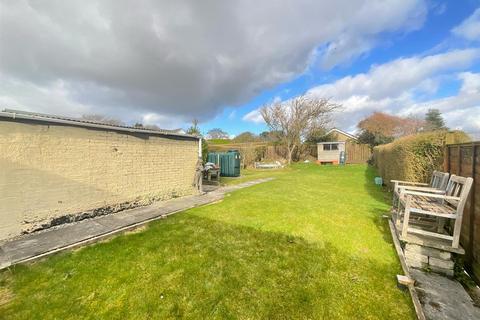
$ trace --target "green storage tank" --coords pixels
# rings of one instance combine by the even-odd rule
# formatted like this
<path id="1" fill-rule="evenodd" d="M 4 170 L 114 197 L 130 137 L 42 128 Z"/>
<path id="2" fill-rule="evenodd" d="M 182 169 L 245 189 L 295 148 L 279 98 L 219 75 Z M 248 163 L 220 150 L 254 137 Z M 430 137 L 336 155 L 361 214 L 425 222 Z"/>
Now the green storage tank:
<path id="1" fill-rule="evenodd" d="M 236 177 L 240 176 L 240 153 L 236 150 L 230 150 L 227 152 L 212 152 L 208 153 L 207 162 L 211 162 L 216 164 L 216 165 L 220 166 L 220 175 L 227 177 Z"/>

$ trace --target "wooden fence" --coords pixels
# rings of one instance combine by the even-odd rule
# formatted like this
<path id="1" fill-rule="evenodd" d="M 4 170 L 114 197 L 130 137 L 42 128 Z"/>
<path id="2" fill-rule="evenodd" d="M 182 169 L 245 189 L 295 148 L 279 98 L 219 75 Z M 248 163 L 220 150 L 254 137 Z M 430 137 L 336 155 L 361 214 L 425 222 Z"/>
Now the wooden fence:
<path id="1" fill-rule="evenodd" d="M 209 152 L 213 151 L 220 152 L 225 152 L 229 150 L 237 150 L 241 153 L 242 165 L 244 167 L 252 167 L 256 161 L 264 161 L 285 160 L 287 156 L 287 151 L 285 147 L 281 145 L 270 145 L 265 142 L 252 142 L 250 143 L 222 144 L 209 144 L 208 147 Z M 300 148 L 296 148 L 293 157 L 293 161 L 302 161 L 306 159 L 314 161 L 316 158 L 316 146 L 308 146 L 304 145 Z"/>
<path id="2" fill-rule="evenodd" d="M 469 199 L 465 207 L 462 224 L 461 243 L 466 250 L 465 261 L 465 267 L 478 283 L 480 283 L 480 141 L 470 143 L 446 145 L 444 161 L 444 170 L 450 173 L 466 177 L 471 177 L 475 179 L 470 193 Z"/>
<path id="3" fill-rule="evenodd" d="M 345 146 L 345 150 L 347 159 L 346 158 L 346 163 L 350 164 L 359 163 L 366 163 L 370 158 L 372 153 L 370 148 L 369 145 L 356 143 L 355 142 L 347 141 Z"/>
<path id="4" fill-rule="evenodd" d="M 208 147 L 209 151 L 215 151 L 224 152 L 230 150 L 239 150 L 242 156 L 242 161 L 245 166 L 252 166 L 254 161 L 269 160 L 281 160 L 287 158 L 287 151 L 285 147 L 280 145 L 270 145 L 265 142 L 249 142 L 251 143 L 209 144 Z M 347 141 L 345 145 L 347 158 L 346 161 L 347 164 L 365 163 L 371 158 L 371 150 L 369 146 L 365 144 L 361 144 L 351 141 Z M 317 145 L 302 145 L 302 148 L 296 148 L 293 157 L 295 161 L 302 161 L 306 159 L 313 161 L 317 159 Z"/>

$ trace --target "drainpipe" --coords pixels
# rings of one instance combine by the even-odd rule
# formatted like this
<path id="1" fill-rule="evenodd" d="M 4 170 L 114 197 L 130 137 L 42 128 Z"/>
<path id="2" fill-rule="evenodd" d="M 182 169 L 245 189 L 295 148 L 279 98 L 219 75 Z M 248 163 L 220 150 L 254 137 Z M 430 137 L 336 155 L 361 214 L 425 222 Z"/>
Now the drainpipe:
<path id="1" fill-rule="evenodd" d="M 199 136 L 198 153 L 199 158 L 202 158 L 202 140 Z"/>

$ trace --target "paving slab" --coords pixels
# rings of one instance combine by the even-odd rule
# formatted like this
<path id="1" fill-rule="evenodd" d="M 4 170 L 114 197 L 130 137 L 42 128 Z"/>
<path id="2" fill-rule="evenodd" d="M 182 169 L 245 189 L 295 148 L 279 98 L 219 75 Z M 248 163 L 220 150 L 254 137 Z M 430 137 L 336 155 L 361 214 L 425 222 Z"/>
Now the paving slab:
<path id="1" fill-rule="evenodd" d="M 455 280 L 433 272 L 429 272 L 413 267 L 409 268 L 405 262 L 405 256 L 399 240 L 399 235 L 393 220 L 390 220 L 389 225 L 394 244 L 405 275 L 415 280 L 414 286 L 408 286 L 414 304 L 418 319 L 435 320 L 457 319 L 460 320 L 480 320 L 480 310 L 475 304 L 471 297 L 459 282 Z M 412 247 L 410 242 L 410 248 L 414 251 L 425 253 L 423 248 L 416 247 Z M 420 241 L 413 243 L 423 245 Z M 429 266 L 432 270 L 434 266 Z"/>
<path id="2" fill-rule="evenodd" d="M 116 213 L 62 225 L 27 235 L 0 244 L 0 269 L 6 268 L 15 264 L 37 259 L 56 252 L 98 241 L 129 229 L 135 228 L 152 221 L 177 212 L 218 201 L 222 199 L 226 193 L 272 180 L 274 178 L 263 178 L 232 186 L 222 187 L 215 189 L 210 188 L 208 192 L 198 195 L 188 196 L 155 203 L 149 206 L 137 208 Z"/>
<path id="3" fill-rule="evenodd" d="M 462 320 L 476 320 L 480 319 L 480 309 L 474 305 L 474 302 L 459 282 L 434 273 L 428 273 L 421 270 L 411 269 L 410 271 L 412 278 L 416 281 L 415 286 L 422 305 L 425 317 L 430 320 L 451 320 L 455 319 Z"/>

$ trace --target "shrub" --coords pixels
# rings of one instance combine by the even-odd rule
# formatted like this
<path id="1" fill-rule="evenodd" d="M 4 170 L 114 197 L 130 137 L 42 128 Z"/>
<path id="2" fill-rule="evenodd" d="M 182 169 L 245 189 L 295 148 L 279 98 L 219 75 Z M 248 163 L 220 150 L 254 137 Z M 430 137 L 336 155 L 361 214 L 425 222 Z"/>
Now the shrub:
<path id="1" fill-rule="evenodd" d="M 202 158 L 204 163 L 208 162 L 207 161 L 207 159 L 209 148 L 207 140 L 206 140 L 202 138 Z"/>
<path id="2" fill-rule="evenodd" d="M 208 143 L 215 145 L 229 144 L 233 142 L 232 141 L 231 139 L 207 139 Z"/>
<path id="3" fill-rule="evenodd" d="M 391 143 L 375 147 L 373 151 L 373 162 L 383 179 L 388 182 L 392 179 L 420 182 L 428 182 L 433 170 L 441 170 L 442 168 L 445 144 L 457 143 L 469 141 L 469 137 L 463 131 L 456 131 L 450 132 L 442 130 L 406 136 L 398 139 Z"/>
<path id="4" fill-rule="evenodd" d="M 255 161 L 261 161 L 266 158 L 265 157 L 267 152 L 267 146 L 260 146 L 255 148 Z"/>

